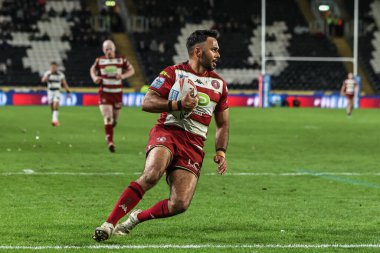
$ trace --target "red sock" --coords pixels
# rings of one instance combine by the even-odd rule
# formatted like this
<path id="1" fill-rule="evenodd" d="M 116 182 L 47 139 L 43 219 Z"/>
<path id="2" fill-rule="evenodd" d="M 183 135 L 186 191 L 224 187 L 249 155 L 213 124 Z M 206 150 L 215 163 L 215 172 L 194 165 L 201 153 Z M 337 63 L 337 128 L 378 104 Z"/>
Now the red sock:
<path id="1" fill-rule="evenodd" d="M 107 220 L 107 222 L 111 223 L 115 225 L 119 220 L 136 206 L 142 198 L 145 192 L 144 191 L 139 184 L 135 182 L 131 182 L 130 184 L 124 191 L 121 195 L 113 210 Z"/>
<path id="2" fill-rule="evenodd" d="M 155 205 L 148 209 L 143 211 L 137 215 L 138 220 L 141 222 L 152 219 L 159 218 L 164 218 L 168 217 L 173 216 L 173 215 L 169 213 L 168 204 L 169 199 L 165 199 L 155 204 Z"/>
<path id="3" fill-rule="evenodd" d="M 104 125 L 105 127 L 105 131 L 107 143 L 111 143 L 112 142 L 113 144 L 113 128 L 112 124 L 108 124 Z"/>

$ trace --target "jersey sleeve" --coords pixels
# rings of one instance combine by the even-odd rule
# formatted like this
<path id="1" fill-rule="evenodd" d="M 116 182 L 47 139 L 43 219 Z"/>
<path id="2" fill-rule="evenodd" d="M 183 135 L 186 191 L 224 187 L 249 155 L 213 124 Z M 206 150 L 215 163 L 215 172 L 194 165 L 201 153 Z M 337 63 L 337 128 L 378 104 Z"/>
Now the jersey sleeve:
<path id="1" fill-rule="evenodd" d="M 173 67 L 168 67 L 161 71 L 160 73 L 152 83 L 149 88 L 149 89 L 154 91 L 158 93 L 161 97 L 167 98 L 171 89 L 175 82 L 175 72 Z"/>
<path id="2" fill-rule="evenodd" d="M 228 102 L 228 90 L 227 85 L 225 81 L 223 81 L 223 89 L 220 101 L 218 103 L 216 106 L 215 110 L 216 112 L 220 112 L 226 110 L 228 107 L 229 109 Z"/>

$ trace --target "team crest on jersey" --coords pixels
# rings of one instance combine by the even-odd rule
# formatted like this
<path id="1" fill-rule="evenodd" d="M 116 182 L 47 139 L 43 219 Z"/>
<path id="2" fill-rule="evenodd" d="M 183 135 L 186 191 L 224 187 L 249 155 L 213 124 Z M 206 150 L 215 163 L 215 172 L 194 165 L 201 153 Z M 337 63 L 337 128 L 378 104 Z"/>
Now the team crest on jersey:
<path id="1" fill-rule="evenodd" d="M 164 84 L 165 80 L 165 78 L 163 77 L 158 77 L 152 82 L 151 86 L 158 89 Z"/>
<path id="2" fill-rule="evenodd" d="M 219 81 L 215 80 L 212 80 L 211 84 L 215 89 L 219 89 L 220 88 L 220 84 Z"/>

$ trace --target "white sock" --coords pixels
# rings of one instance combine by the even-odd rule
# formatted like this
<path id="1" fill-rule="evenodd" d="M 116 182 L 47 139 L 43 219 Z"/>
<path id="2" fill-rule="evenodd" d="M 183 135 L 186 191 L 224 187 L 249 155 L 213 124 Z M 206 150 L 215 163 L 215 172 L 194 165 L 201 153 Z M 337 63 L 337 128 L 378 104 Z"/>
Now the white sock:
<path id="1" fill-rule="evenodd" d="M 52 115 L 52 121 L 54 122 L 58 122 L 58 110 L 53 110 Z"/>

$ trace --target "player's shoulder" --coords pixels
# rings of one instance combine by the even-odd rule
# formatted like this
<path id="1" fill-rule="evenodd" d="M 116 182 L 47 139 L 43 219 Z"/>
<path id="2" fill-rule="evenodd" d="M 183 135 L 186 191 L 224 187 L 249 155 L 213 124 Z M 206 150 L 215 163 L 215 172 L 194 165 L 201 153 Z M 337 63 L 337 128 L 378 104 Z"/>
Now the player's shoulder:
<path id="1" fill-rule="evenodd" d="M 58 72 L 57 70 L 57 74 L 62 77 L 66 77 L 65 76 L 64 72 L 59 70 Z"/>
<path id="2" fill-rule="evenodd" d="M 161 77 L 170 78 L 168 79 L 172 79 L 174 78 L 175 80 L 175 72 L 177 69 L 181 69 L 178 66 L 178 64 L 174 65 L 168 66 L 162 70 L 159 74 Z"/>

